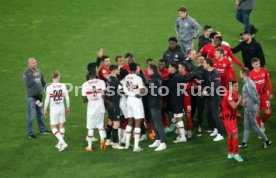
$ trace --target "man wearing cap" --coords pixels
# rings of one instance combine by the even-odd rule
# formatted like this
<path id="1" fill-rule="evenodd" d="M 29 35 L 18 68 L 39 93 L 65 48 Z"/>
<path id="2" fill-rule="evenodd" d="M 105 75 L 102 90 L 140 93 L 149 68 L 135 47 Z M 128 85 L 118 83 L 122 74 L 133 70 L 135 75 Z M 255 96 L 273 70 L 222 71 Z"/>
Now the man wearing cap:
<path id="1" fill-rule="evenodd" d="M 254 25 L 250 24 L 250 22 L 249 18 L 252 11 L 255 7 L 256 2 L 254 1 L 256 0 L 235 0 L 235 3 L 237 7 L 236 15 L 236 19 L 244 25 L 244 31 L 248 31 L 253 34 L 256 34 L 258 30 Z"/>
<path id="2" fill-rule="evenodd" d="M 181 7 L 178 9 L 179 15 L 179 17 L 176 22 L 176 30 L 177 36 L 180 41 L 180 44 L 181 48 L 185 55 L 186 55 L 188 49 L 193 49 L 194 45 L 194 40 L 198 38 L 200 34 L 201 30 L 201 28 L 197 21 L 188 15 L 188 11 L 186 7 Z"/>
<path id="3" fill-rule="evenodd" d="M 177 38 L 173 37 L 170 37 L 168 40 L 169 44 L 169 48 L 164 52 L 163 57 L 163 58 L 166 62 L 167 68 L 170 64 L 175 63 L 178 65 L 178 64 L 185 59 L 185 56 L 181 48 L 177 43 L 178 42 Z"/>
<path id="4" fill-rule="evenodd" d="M 265 58 L 264 53 L 260 44 L 253 38 L 252 39 L 252 35 L 249 31 L 245 31 L 241 34 L 242 36 L 243 41 L 235 47 L 231 49 L 234 54 L 240 52 L 241 50 L 244 66 L 252 70 L 253 68 L 251 64 L 252 57 L 253 58 L 259 58 L 260 60 L 261 67 L 264 67 L 265 65 Z"/>

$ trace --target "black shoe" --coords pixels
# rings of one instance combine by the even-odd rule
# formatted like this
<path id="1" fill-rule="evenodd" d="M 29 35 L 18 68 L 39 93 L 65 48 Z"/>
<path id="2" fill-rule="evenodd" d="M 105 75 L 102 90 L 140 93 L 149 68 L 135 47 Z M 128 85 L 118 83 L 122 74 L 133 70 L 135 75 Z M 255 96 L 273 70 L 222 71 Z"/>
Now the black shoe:
<path id="1" fill-rule="evenodd" d="M 214 130 L 209 129 L 204 132 L 208 133 L 212 133 L 213 131 Z"/>
<path id="2" fill-rule="evenodd" d="M 270 141 L 269 141 L 265 142 L 265 144 L 263 146 L 264 150 L 265 149 L 269 147 L 272 146 L 272 142 Z"/>
<path id="3" fill-rule="evenodd" d="M 243 143 L 237 147 L 241 148 L 247 148 L 247 144 L 246 143 Z"/>
<path id="4" fill-rule="evenodd" d="M 29 135 L 28 136 L 29 139 L 33 139 L 38 138 L 33 134 Z"/>
<path id="5" fill-rule="evenodd" d="M 199 138 L 200 137 L 202 136 L 202 132 L 198 132 L 198 130 L 196 134 Z"/>
<path id="6" fill-rule="evenodd" d="M 45 135 L 51 134 L 51 131 L 46 130 L 42 132 L 40 132 L 40 134 Z"/>

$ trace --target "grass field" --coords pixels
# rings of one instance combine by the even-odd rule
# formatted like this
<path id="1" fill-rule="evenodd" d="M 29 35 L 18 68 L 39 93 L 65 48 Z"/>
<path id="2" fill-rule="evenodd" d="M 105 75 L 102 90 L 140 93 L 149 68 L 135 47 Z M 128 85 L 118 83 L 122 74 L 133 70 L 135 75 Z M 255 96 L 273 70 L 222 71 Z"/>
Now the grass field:
<path id="1" fill-rule="evenodd" d="M 86 105 L 81 102 L 80 91 L 78 98 L 71 92 L 71 115 L 67 118 L 66 137 L 69 145 L 69 149 L 59 154 L 54 147 L 57 139 L 52 136 L 39 136 L 36 122 L 34 122 L 34 129 L 38 136 L 37 140 L 28 140 L 26 136 L 26 116 L 25 91 L 22 81 L 22 74 L 27 66 L 27 59 L 34 56 L 38 61 L 38 66 L 43 72 L 47 82 L 51 82 L 50 73 L 54 70 L 59 69 L 62 74 L 62 82 L 71 83 L 76 86 L 80 86 L 85 81 L 86 67 L 87 63 L 95 60 L 97 50 L 101 47 L 105 48 L 105 53 L 110 55 L 113 63 L 115 55 L 133 52 L 137 60 L 144 66 L 146 58 L 151 57 L 156 60 L 160 59 L 167 46 L 168 37 L 175 35 L 174 27 L 177 14 L 177 8 L 181 5 L 187 5 L 190 11 L 190 15 L 197 19 L 201 26 L 209 24 L 222 33 L 225 39 L 233 46 L 237 44 L 242 27 L 235 19 L 235 8 L 232 0 L 195 0 L 191 1 L 169 0 L 150 1 L 144 0 L 135 1 L 123 0 L 95 0 L 91 1 L 85 0 L 73 1 L 59 0 L 53 1 L 31 0 L 26 1 L 14 0 L 0 0 L 1 5 L 0 10 L 0 62 L 1 83 L 0 92 L 1 99 L 0 106 L 1 110 L 0 115 L 0 177 L 51 177 L 178 177 L 276 177 L 275 169 L 276 162 L 275 158 L 276 150 L 275 146 L 266 150 L 260 149 L 261 143 L 252 130 L 248 149 L 239 151 L 246 161 L 240 164 L 234 161 L 226 159 L 226 140 L 218 143 L 213 143 L 210 137 L 205 134 L 200 138 L 193 137 L 188 143 L 177 145 L 172 145 L 173 135 L 168 135 L 168 149 L 159 153 L 147 148 L 149 142 L 140 144 L 147 150 L 143 153 L 135 154 L 130 150 L 122 151 L 109 149 L 103 152 L 99 151 L 97 142 L 95 146 L 96 150 L 91 153 L 84 152 L 86 132 Z M 276 66 L 274 62 L 276 56 L 275 52 L 276 26 L 274 13 L 276 2 L 271 0 L 264 1 L 257 1 L 257 8 L 252 15 L 252 20 L 260 30 L 256 38 L 262 45 L 266 54 L 267 66 L 271 74 L 273 86 L 275 86 Z M 274 114 L 266 124 L 268 136 L 276 143 L 276 118 Z M 242 118 L 239 123 L 241 141 L 242 135 Z M 276 103 L 274 98 L 272 102 L 272 110 L 274 110 Z"/>

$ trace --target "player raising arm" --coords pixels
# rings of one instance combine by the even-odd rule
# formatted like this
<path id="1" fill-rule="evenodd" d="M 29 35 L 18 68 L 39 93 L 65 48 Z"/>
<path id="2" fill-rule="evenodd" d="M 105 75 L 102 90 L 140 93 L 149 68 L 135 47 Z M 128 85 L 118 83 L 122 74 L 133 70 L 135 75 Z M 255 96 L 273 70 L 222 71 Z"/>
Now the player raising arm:
<path id="1" fill-rule="evenodd" d="M 59 141 L 57 145 L 55 146 L 59 151 L 63 151 L 68 145 L 67 144 L 64 140 L 64 136 L 65 132 L 64 123 L 66 122 L 65 115 L 70 113 L 70 102 L 68 92 L 66 88 L 65 84 L 59 83 L 60 77 L 60 72 L 56 71 L 52 73 L 52 75 L 53 83 L 47 87 L 46 92 L 46 98 L 44 108 L 44 115 L 46 118 L 48 115 L 47 109 L 49 104 L 50 106 L 50 121 L 51 129 L 53 133 L 57 138 Z M 65 110 L 64 101 L 64 97 L 65 98 L 67 106 Z M 59 130 L 57 129 L 57 125 L 59 125 Z"/>

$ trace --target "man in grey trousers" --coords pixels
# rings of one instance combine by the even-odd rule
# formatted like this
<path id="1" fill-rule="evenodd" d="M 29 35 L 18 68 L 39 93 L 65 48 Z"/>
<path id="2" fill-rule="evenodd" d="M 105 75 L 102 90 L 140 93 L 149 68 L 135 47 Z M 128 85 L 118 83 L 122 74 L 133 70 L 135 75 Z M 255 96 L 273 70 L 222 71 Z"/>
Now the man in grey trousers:
<path id="1" fill-rule="evenodd" d="M 27 122 L 27 132 L 28 138 L 32 139 L 36 138 L 35 134 L 33 132 L 32 123 L 34 119 L 36 112 L 38 125 L 40 132 L 40 134 L 50 134 L 51 132 L 47 130 L 43 120 L 42 110 L 41 105 L 42 107 L 42 93 L 43 89 L 46 85 L 46 83 L 43 76 L 41 72 L 37 67 L 37 63 L 35 59 L 33 58 L 29 58 L 28 61 L 28 66 L 29 68 L 24 72 L 23 77 L 23 81 L 26 88 L 26 99 L 28 111 Z"/>
<path id="2" fill-rule="evenodd" d="M 240 75 L 243 80 L 242 98 L 242 103 L 244 107 L 244 133 L 242 143 L 242 144 L 238 146 L 241 148 L 247 148 L 247 143 L 249 138 L 250 128 L 253 128 L 257 135 L 261 137 L 264 142 L 263 148 L 267 148 L 271 146 L 273 144 L 272 143 L 265 134 L 258 126 L 256 119 L 256 113 L 258 112 L 260 103 L 258 94 L 256 88 L 255 83 L 250 79 L 249 75 L 250 71 L 248 68 L 245 68 L 241 70 Z"/>
<path id="3" fill-rule="evenodd" d="M 201 32 L 201 28 L 197 21 L 188 15 L 188 11 L 186 7 L 181 7 L 178 9 L 179 15 L 179 17 L 176 22 L 176 31 L 178 39 L 179 39 L 181 48 L 185 55 L 187 55 L 187 51 L 194 48 L 194 42 L 199 36 Z"/>

